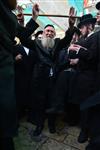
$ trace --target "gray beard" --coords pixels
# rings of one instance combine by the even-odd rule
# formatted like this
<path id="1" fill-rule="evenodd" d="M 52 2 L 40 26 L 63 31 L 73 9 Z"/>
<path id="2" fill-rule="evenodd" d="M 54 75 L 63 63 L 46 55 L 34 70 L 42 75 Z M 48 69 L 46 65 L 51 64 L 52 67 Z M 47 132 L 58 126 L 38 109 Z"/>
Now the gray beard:
<path id="1" fill-rule="evenodd" d="M 48 49 L 49 48 L 53 48 L 55 44 L 55 43 L 54 39 L 53 39 L 49 37 L 43 37 L 41 40 L 42 45 L 43 47 Z"/>

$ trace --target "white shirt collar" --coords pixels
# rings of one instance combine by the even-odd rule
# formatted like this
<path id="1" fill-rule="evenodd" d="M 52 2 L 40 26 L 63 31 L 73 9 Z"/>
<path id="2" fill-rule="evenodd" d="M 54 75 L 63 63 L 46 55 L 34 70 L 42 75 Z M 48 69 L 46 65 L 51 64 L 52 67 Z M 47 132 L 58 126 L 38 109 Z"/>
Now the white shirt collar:
<path id="1" fill-rule="evenodd" d="M 94 32 L 93 30 L 91 33 L 89 33 L 87 37 L 91 36 Z"/>
<path id="2" fill-rule="evenodd" d="M 27 55 L 29 54 L 29 49 L 25 47 L 24 48 L 24 49 Z"/>

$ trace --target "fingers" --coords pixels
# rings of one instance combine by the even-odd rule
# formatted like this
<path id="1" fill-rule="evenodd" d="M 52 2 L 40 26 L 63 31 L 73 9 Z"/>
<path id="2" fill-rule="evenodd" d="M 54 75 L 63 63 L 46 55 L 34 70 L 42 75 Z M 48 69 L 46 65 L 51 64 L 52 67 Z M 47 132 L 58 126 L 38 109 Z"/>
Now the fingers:
<path id="1" fill-rule="evenodd" d="M 24 15 L 22 14 L 18 14 L 17 17 L 18 20 L 24 20 Z"/>
<path id="2" fill-rule="evenodd" d="M 32 17 L 35 21 L 36 20 L 39 14 L 39 6 L 36 2 L 33 6 L 32 13 Z"/>
<path id="3" fill-rule="evenodd" d="M 39 6 L 36 2 L 33 6 L 33 10 L 35 11 L 39 11 Z"/>
<path id="4" fill-rule="evenodd" d="M 69 51 L 77 51 L 80 47 L 80 46 L 75 44 L 71 44 L 70 48 L 69 46 Z"/>

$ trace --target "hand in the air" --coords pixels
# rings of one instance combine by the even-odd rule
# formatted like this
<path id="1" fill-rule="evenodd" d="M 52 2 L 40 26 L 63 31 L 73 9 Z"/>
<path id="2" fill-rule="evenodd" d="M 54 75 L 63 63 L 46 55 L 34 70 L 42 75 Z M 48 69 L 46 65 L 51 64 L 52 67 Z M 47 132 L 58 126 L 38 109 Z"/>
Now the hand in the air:
<path id="1" fill-rule="evenodd" d="M 39 5 L 38 4 L 34 4 L 33 7 L 32 12 L 32 16 L 33 20 L 36 20 L 39 14 Z"/>

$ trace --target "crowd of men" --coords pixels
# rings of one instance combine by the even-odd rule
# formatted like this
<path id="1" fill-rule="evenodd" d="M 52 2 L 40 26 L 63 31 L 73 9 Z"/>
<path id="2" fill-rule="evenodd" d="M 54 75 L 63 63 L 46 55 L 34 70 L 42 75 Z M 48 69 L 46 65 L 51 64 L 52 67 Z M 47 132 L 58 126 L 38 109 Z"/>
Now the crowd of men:
<path id="1" fill-rule="evenodd" d="M 56 132 L 56 117 L 60 114 L 65 114 L 65 118 L 66 122 L 70 125 L 75 125 L 80 124 L 81 131 L 78 138 L 78 142 L 83 143 L 88 141 L 88 145 L 86 146 L 86 150 L 100 150 L 100 81 L 100 46 L 99 42 L 100 36 L 100 2 L 96 3 L 96 8 L 98 11 L 96 19 L 90 14 L 83 15 L 80 20 L 76 28 L 75 25 L 75 19 L 71 15 L 69 18 L 69 26 L 67 30 L 63 39 L 56 38 L 56 33 L 55 28 L 52 24 L 47 24 L 44 28 L 44 30 L 39 32 L 35 34 L 35 38 L 34 40 L 30 37 L 39 25 L 35 22 L 39 14 L 39 7 L 36 3 L 33 7 L 32 12 L 32 17 L 25 27 L 23 25 L 24 23 L 23 14 L 16 16 L 11 12 L 16 8 L 17 0 L 1 0 L 0 3 L 0 150 L 15 150 L 13 141 L 13 137 L 18 134 L 19 119 L 25 115 L 29 116 L 27 120 L 36 125 L 35 130 L 30 132 L 30 134 L 34 140 L 39 141 L 42 139 L 42 133 L 44 126 L 45 120 L 48 119 L 48 128 L 50 133 L 52 134 Z M 15 42 L 15 37 L 19 37 L 20 42 Z"/>

